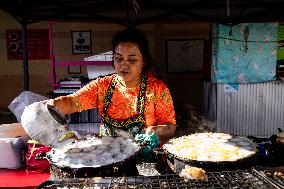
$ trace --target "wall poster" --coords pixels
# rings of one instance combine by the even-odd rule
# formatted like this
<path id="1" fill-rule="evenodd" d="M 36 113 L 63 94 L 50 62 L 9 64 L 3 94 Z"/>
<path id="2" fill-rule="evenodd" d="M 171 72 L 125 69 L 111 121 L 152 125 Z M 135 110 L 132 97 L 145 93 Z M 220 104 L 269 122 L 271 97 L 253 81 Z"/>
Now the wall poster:
<path id="1" fill-rule="evenodd" d="M 72 41 L 72 50 L 73 54 L 91 54 L 92 52 L 91 35 L 91 31 L 71 31 Z"/>
<path id="2" fill-rule="evenodd" d="M 49 36 L 48 29 L 28 29 L 27 32 L 27 36 L 28 56 L 29 60 L 45 59 L 49 59 L 50 58 L 49 53 Z M 5 35 L 6 35 L 7 56 L 9 60 L 19 60 L 23 59 L 23 55 L 22 36 L 22 30 L 20 29 L 6 29 Z"/>

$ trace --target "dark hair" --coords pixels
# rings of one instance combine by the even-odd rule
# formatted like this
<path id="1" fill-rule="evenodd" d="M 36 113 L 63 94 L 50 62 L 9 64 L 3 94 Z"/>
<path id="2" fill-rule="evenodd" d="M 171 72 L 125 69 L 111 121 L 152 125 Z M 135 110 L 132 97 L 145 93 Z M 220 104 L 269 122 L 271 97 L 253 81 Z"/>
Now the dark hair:
<path id="1" fill-rule="evenodd" d="M 152 58 L 149 49 L 148 41 L 146 37 L 143 32 L 135 28 L 127 28 L 115 34 L 112 39 L 112 48 L 113 54 L 114 54 L 116 46 L 120 43 L 123 42 L 129 42 L 137 45 L 142 55 L 143 61 L 145 62 L 145 66 L 143 68 L 143 73 L 145 73 L 148 71 L 150 71 L 152 64 Z"/>

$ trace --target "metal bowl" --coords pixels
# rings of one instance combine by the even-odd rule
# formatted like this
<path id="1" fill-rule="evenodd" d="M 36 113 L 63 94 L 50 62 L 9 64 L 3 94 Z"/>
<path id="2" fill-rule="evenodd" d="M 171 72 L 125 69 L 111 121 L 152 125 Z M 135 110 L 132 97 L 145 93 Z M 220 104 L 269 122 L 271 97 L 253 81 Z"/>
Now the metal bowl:
<path id="1" fill-rule="evenodd" d="M 60 146 L 60 142 L 58 140 L 67 133 L 67 123 L 62 113 L 47 104 L 45 100 L 40 102 L 36 102 L 26 107 L 21 117 L 21 123 L 23 127 L 29 136 L 33 139 L 45 145 L 56 147 Z"/>

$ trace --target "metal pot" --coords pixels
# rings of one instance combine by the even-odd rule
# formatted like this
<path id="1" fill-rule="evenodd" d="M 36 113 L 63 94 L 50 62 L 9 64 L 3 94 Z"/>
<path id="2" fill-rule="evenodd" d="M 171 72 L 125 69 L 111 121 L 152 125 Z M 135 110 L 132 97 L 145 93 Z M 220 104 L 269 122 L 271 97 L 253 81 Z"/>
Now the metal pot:
<path id="1" fill-rule="evenodd" d="M 254 165 L 256 156 L 256 153 L 255 153 L 245 158 L 239 159 L 235 161 L 220 161 L 216 162 L 212 161 L 201 161 L 190 159 L 179 157 L 179 156 L 172 153 L 165 147 L 167 145 L 165 145 L 160 149 L 155 149 L 155 153 L 160 155 L 162 154 L 164 155 L 167 162 L 170 167 L 175 173 L 179 174 L 183 168 L 187 165 L 193 166 L 197 167 L 202 168 L 206 171 L 222 171 L 240 169 L 245 169 L 250 168 Z M 170 140 L 169 142 L 165 143 L 166 144 L 170 144 Z M 255 151 L 256 152 L 256 148 Z"/>
<path id="2" fill-rule="evenodd" d="M 48 105 L 45 100 L 40 102 L 36 102 L 26 107 L 23 113 L 21 118 L 21 122 L 23 127 L 27 133 L 32 139 L 36 140 L 41 143 L 48 146 L 57 147 L 61 144 L 58 140 L 67 133 L 67 122 L 63 114 L 56 109 Z"/>

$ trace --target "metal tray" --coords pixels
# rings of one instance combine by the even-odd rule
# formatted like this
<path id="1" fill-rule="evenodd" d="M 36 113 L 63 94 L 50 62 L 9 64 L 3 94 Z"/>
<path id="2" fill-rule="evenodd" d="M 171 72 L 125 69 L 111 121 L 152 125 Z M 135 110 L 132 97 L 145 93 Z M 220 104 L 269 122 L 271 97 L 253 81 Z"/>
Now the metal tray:
<path id="1" fill-rule="evenodd" d="M 279 187 L 268 180 L 265 179 L 260 175 L 254 172 L 247 170 L 235 170 L 233 171 L 211 172 L 207 172 L 208 180 L 206 181 L 202 181 L 190 180 L 187 182 L 176 174 L 172 174 L 156 176 L 145 176 L 123 177 L 113 177 L 103 178 L 101 177 L 85 179 L 72 179 L 48 180 L 36 188 L 39 189 L 52 189 L 63 188 L 67 189 L 70 188 L 74 189 L 79 188 L 121 188 L 119 189 L 128 188 L 151 188 L 155 189 L 162 188 L 169 188 L 173 189 L 175 188 L 184 189 L 188 188 L 193 189 L 197 188 L 210 189 L 235 189 L 239 188 L 246 189 L 272 189 L 274 188 L 279 189 Z"/>
<path id="2" fill-rule="evenodd" d="M 262 176 L 267 179 L 271 182 L 278 186 L 279 188 L 284 189 L 284 166 L 271 167 L 265 166 L 257 166 L 253 168 L 252 171 Z M 280 175 L 276 173 L 280 173 L 282 175 Z"/>

